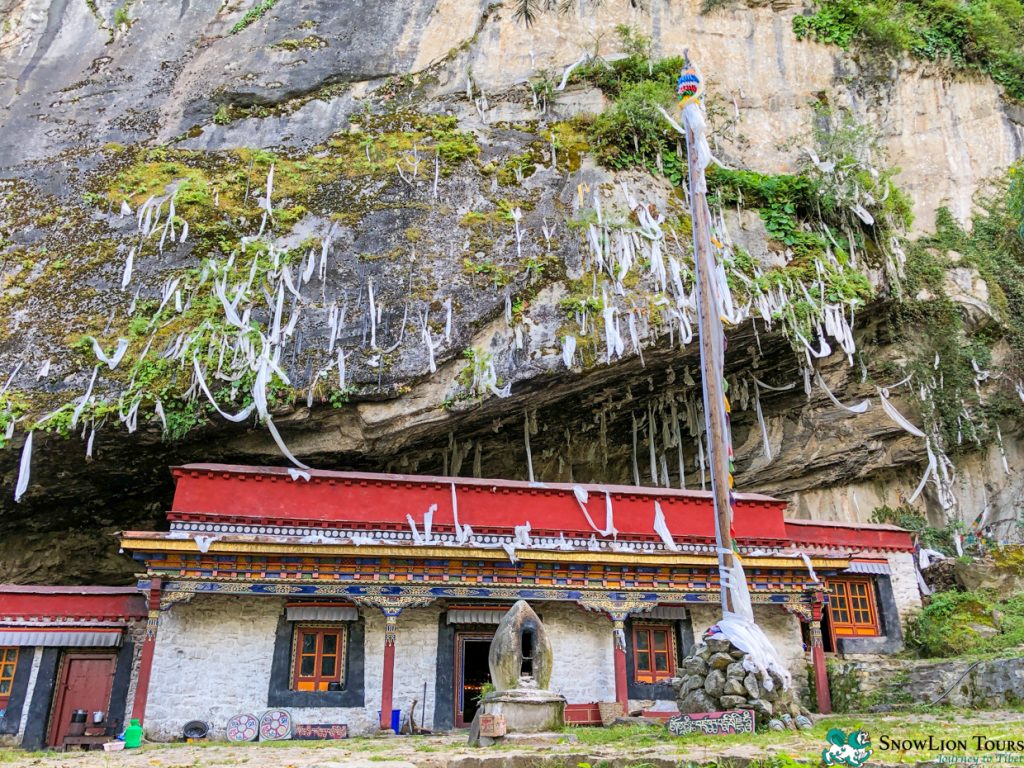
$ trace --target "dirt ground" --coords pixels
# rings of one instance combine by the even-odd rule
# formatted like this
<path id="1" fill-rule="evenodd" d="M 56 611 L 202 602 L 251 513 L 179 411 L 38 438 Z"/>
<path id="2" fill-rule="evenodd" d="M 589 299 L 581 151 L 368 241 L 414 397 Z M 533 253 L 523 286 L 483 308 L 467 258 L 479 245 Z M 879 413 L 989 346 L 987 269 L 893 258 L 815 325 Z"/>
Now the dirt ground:
<path id="1" fill-rule="evenodd" d="M 185 744 L 145 744 L 142 749 L 117 752 L 27 752 L 0 749 L 0 763 L 5 768 L 213 768 L 244 766 L 248 768 L 674 768 L 686 763 L 704 764 L 730 762 L 742 767 L 755 760 L 770 768 L 786 768 L 787 758 L 819 764 L 828 729 L 865 730 L 871 735 L 874 750 L 870 764 L 913 764 L 960 758 L 957 762 L 985 762 L 990 765 L 1024 765 L 1024 748 L 1001 751 L 978 748 L 977 739 L 1024 740 L 1024 712 L 967 712 L 950 710 L 912 714 L 820 717 L 810 731 L 722 737 L 672 737 L 661 727 L 573 728 L 563 733 L 476 749 L 467 747 L 465 733 L 411 737 L 357 738 L 331 742 L 278 742 L 240 745 L 221 743 Z M 883 735 L 888 741 L 914 739 L 917 746 L 903 744 L 904 749 L 884 747 Z M 962 750 L 948 745 L 949 739 L 962 739 L 968 748 Z"/>

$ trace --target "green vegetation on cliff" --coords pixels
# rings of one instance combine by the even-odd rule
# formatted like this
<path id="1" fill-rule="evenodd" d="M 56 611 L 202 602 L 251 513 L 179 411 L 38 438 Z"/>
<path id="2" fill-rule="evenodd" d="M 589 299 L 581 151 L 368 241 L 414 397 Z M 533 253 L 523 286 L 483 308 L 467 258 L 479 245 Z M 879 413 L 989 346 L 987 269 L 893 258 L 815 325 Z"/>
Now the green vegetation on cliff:
<path id="1" fill-rule="evenodd" d="M 607 167 L 619 170 L 636 166 L 645 168 L 653 174 L 666 174 L 676 185 L 681 181 L 685 160 L 679 145 L 679 138 L 657 110 L 658 106 L 668 108 L 674 103 L 676 81 L 683 64 L 682 57 L 653 59 L 650 38 L 631 27 L 620 25 L 616 29 L 620 45 L 628 56 L 615 60 L 593 59 L 576 68 L 571 75 L 571 82 L 583 82 L 598 88 L 613 101 L 612 106 L 594 119 L 589 129 L 590 142 L 597 160 Z"/>
<path id="2" fill-rule="evenodd" d="M 1004 87 L 1011 98 L 1024 100 L 1024 5 L 1018 0 L 968 0 L 961 2 L 946 0 L 818 0 L 813 13 L 795 18 L 792 27 L 799 38 L 811 38 L 847 49 L 853 47 L 868 55 L 896 55 L 908 53 L 920 59 L 948 64 L 953 70 L 983 72 Z"/>
<path id="3" fill-rule="evenodd" d="M 250 25 L 261 18 L 273 8 L 278 0 L 261 0 L 244 14 L 242 18 L 230 30 L 230 34 L 236 34 L 244 30 Z"/>
<path id="4" fill-rule="evenodd" d="M 924 657 L 951 657 L 970 654 L 975 655 L 998 653 L 1024 646 L 1024 595 L 1014 595 L 1004 599 L 986 592 L 977 591 L 973 592 L 947 591 L 932 595 L 927 605 L 907 623 L 907 644 Z"/>
<path id="5" fill-rule="evenodd" d="M 86 372 L 96 364 L 92 337 L 104 351 L 114 349 L 122 339 L 127 345 L 124 363 L 109 371 L 104 365 L 91 398 L 78 404 L 78 392 L 6 392 L 0 399 L 0 435 L 16 420 L 23 426 L 68 435 L 76 423 L 98 424 L 137 411 L 142 420 L 162 419 L 167 438 L 178 439 L 213 413 L 213 407 L 189 385 L 193 360 L 208 371 L 220 370 L 226 344 L 244 343 L 258 347 L 270 319 L 233 327 L 211 286 L 219 279 L 233 293 L 240 284 L 273 296 L 282 269 L 311 264 L 323 245 L 318 236 L 292 234 L 297 223 L 313 215 L 342 226 L 354 225 L 366 214 L 396 205 L 361 194 L 367 187 L 446 178 L 480 152 L 473 133 L 458 131 L 456 118 L 397 111 L 383 116 L 363 116 L 358 130 L 337 135 L 306 153 L 244 149 L 215 152 L 110 145 L 104 150 L 99 168 L 86 178 L 81 203 L 62 205 L 28 194 L 16 184 L 4 189 L 5 208 L 0 227 L 39 232 L 32 244 L 1 243 L 5 258 L 21 265 L 6 272 L 1 307 L 7 312 L 22 311 L 45 295 L 49 302 L 67 300 L 59 325 L 46 329 L 65 350 L 61 357 Z M 112 283 L 120 280 L 130 247 L 136 268 L 145 263 L 146 271 L 133 285 L 147 291 L 127 308 L 91 300 L 99 291 L 85 284 L 97 278 Z M 245 370 L 226 385 L 211 376 L 209 385 L 218 403 L 233 412 L 250 405 L 255 370 Z M 270 407 L 294 401 L 298 393 L 275 375 L 266 382 Z M 116 236 L 115 228 L 136 230 L 135 214 L 161 220 L 156 234 L 132 232 L 130 243 Z M 344 398 L 320 379 L 310 383 L 314 398 L 339 403 Z M 188 226 L 186 259 L 165 259 L 163 233 L 172 232 L 167 248 L 177 252 Z M 82 248 L 83 257 L 72 261 L 52 257 L 65 251 L 70 241 Z M 272 212 L 267 205 L 267 181 L 273 168 Z M 408 251 L 406 247 L 373 258 L 400 258 Z M 404 234 L 412 245 L 418 230 L 409 226 Z M 130 217 L 113 214 L 125 204 L 133 212 Z M 39 322 L 51 315 L 43 309 Z M 174 216 L 167 210 L 173 198 Z"/>
<path id="6" fill-rule="evenodd" d="M 881 506 L 872 511 L 868 522 L 895 525 L 909 531 L 921 547 L 941 552 L 949 556 L 957 555 L 952 537 L 967 532 L 963 522 L 954 521 L 941 528 L 932 527 L 921 512 L 911 507 L 904 505 L 896 508 Z"/>
<path id="7" fill-rule="evenodd" d="M 891 317 L 891 332 L 915 351 L 908 367 L 930 392 L 922 401 L 922 414 L 929 429 L 938 431 L 949 449 L 990 440 L 1001 417 L 1019 415 L 1020 400 L 1015 386 L 1024 376 L 1024 233 L 1022 229 L 1023 165 L 1019 162 L 978 197 L 970 231 L 961 226 L 945 208 L 938 212 L 935 232 L 909 245 L 902 295 Z M 962 307 L 949 295 L 953 286 L 948 276 L 953 269 L 963 279 L 983 278 L 988 290 L 988 304 L 999 317 L 991 318 L 979 313 L 966 323 Z M 982 400 L 980 383 L 994 380 L 995 392 Z M 1006 346 L 998 361 L 993 360 L 993 351 L 1001 340 Z"/>

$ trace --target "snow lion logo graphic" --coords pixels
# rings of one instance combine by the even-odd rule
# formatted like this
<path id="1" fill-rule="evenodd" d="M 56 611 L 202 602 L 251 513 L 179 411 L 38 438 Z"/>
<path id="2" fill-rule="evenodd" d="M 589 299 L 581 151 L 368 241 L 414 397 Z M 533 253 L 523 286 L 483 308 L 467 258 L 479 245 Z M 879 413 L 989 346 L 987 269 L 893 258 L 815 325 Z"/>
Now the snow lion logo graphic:
<path id="1" fill-rule="evenodd" d="M 870 757 L 872 753 L 870 735 L 862 730 L 853 731 L 848 737 L 842 729 L 834 728 L 827 731 L 826 740 L 829 745 L 822 752 L 822 760 L 826 766 L 845 765 L 854 768 L 860 768 Z"/>

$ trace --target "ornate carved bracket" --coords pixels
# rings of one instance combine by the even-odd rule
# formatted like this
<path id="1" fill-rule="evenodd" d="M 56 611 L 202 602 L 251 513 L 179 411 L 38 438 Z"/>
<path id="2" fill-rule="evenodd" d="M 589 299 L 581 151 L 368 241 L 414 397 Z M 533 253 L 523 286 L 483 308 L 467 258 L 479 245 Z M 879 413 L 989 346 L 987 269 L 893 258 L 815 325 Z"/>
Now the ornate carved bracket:
<path id="1" fill-rule="evenodd" d="M 620 593 L 615 594 L 588 596 L 576 600 L 577 604 L 587 610 L 607 613 L 612 618 L 613 622 L 619 620 L 624 621 L 630 615 L 644 613 L 654 609 L 657 605 L 656 601 L 642 599 Z"/>
<path id="2" fill-rule="evenodd" d="M 159 624 L 162 594 L 162 580 L 159 578 L 154 578 L 150 583 L 147 598 L 147 620 L 145 632 L 145 640 L 151 641 L 155 638 Z"/>
<path id="3" fill-rule="evenodd" d="M 804 623 L 811 621 L 813 617 L 812 612 L 812 605 L 804 603 L 787 603 L 782 605 L 786 612 L 796 616 Z"/>
<path id="4" fill-rule="evenodd" d="M 429 595 L 410 595 L 361 595 L 352 597 L 353 601 L 361 605 L 377 607 L 381 610 L 385 617 L 385 646 L 394 646 L 397 638 L 397 618 L 405 608 L 421 607 L 430 604 L 435 598 Z"/>
<path id="5" fill-rule="evenodd" d="M 163 612 L 180 603 L 190 603 L 197 593 L 190 591 L 172 591 L 161 593 L 159 601 L 159 610 Z"/>
<path id="6" fill-rule="evenodd" d="M 604 595 L 590 596 L 575 601 L 582 607 L 587 610 L 606 613 L 611 618 L 614 641 L 617 649 L 625 650 L 625 622 L 629 616 L 648 612 L 657 606 L 657 602 L 650 600 L 643 600 L 633 596 L 618 593 Z"/>

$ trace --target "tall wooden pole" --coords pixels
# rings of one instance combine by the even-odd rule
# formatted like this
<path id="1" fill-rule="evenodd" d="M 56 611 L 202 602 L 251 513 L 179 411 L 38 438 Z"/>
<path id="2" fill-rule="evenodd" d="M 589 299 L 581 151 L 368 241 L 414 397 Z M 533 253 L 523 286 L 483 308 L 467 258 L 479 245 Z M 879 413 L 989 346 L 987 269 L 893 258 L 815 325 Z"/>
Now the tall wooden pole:
<path id="1" fill-rule="evenodd" d="M 723 359 L 724 335 L 716 332 L 721 327 L 712 277 L 706 266 L 714 262 L 710 252 L 710 224 L 702 169 L 698 167 L 695 140 L 691 126 L 684 121 L 687 149 L 689 190 L 694 248 L 694 257 L 704 412 L 715 513 L 715 525 L 723 611 L 733 611 L 731 596 L 725 582 L 726 569 L 733 567 L 731 527 L 730 476 L 724 385 L 724 381 L 714 364 L 715 359 Z"/>

